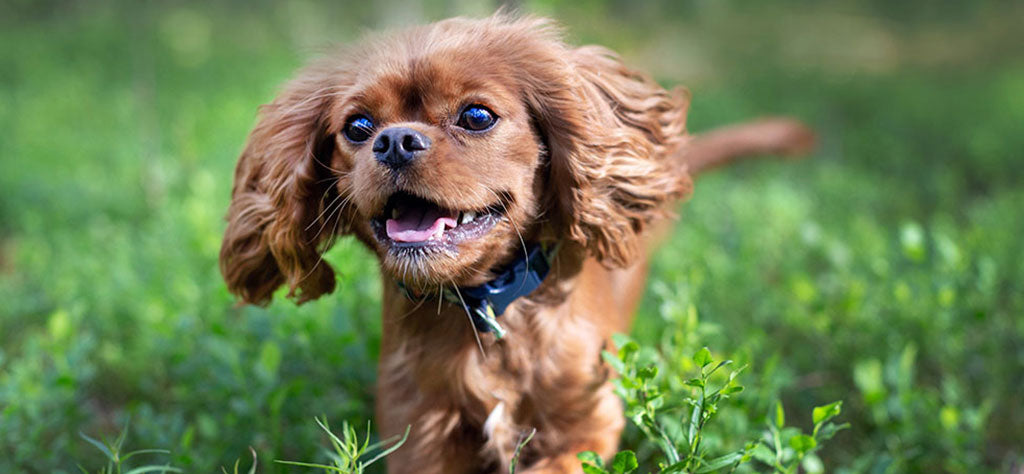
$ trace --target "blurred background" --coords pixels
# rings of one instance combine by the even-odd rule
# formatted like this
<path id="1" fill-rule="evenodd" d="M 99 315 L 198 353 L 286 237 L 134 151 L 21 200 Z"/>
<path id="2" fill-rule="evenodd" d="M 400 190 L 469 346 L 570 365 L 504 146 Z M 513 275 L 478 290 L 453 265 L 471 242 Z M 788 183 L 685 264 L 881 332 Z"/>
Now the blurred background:
<path id="1" fill-rule="evenodd" d="M 1021 472 L 1024 461 L 1024 297 L 1024 4 L 1018 1 L 849 0 L 836 2 L 707 0 L 522 0 L 514 6 L 561 21 L 572 43 L 603 43 L 668 87 L 683 83 L 694 93 L 689 125 L 694 132 L 761 115 L 788 114 L 803 118 L 820 133 L 821 147 L 809 161 L 746 163 L 702 177 L 690 202 L 681 206 L 677 233 L 659 255 L 633 337 L 656 348 L 669 333 L 677 346 L 710 347 L 716 357 L 750 365 L 741 377 L 747 388 L 721 414 L 710 443 L 725 447 L 761 430 L 778 399 L 794 424 L 808 427 L 811 407 L 842 399 L 841 421 L 851 423 L 818 456 L 834 472 Z M 214 472 L 257 450 L 263 473 L 287 470 L 273 459 L 323 461 L 323 438 L 312 417 L 363 425 L 371 417 L 379 327 L 379 281 L 373 260 L 351 240 L 343 239 L 327 256 L 340 274 L 337 293 L 298 308 L 279 297 L 267 308 L 236 307 L 218 275 L 217 256 L 235 161 L 260 106 L 309 58 L 368 31 L 462 15 L 487 16 L 499 4 L 466 0 L 289 2 L 65 1 L 7 0 L 0 5 L 0 472 L 77 472 L 103 465 L 103 455 L 78 434 L 109 438 L 125 431 L 127 448 L 166 448 L 171 454 L 148 458 L 195 472 Z M 622 446 L 641 450 L 636 433 L 629 431 Z"/>

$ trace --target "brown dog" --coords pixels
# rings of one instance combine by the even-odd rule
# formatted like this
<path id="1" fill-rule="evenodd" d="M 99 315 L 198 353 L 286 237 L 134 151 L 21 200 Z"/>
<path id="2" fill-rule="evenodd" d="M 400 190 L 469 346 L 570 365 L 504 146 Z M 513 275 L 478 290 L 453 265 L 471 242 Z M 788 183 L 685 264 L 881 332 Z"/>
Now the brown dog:
<path id="1" fill-rule="evenodd" d="M 810 145 L 811 134 L 795 121 L 775 120 L 733 127 L 694 138 L 684 134 L 689 93 L 681 89 L 666 91 L 646 76 L 624 66 L 611 51 L 592 46 L 574 48 L 566 45 L 548 20 L 518 19 L 499 14 L 483 20 L 455 19 L 373 38 L 305 68 L 262 113 L 238 162 L 220 266 L 230 289 L 248 303 L 265 304 L 282 283 L 299 303 L 333 291 L 336 276 L 320 255 L 338 235 L 354 234 L 379 257 L 384 284 L 377 420 L 385 437 L 413 426 L 408 442 L 389 458 L 389 473 L 469 473 L 506 471 L 519 434 L 533 426 L 538 434 L 524 451 L 520 472 L 579 472 L 578 452 L 591 449 L 606 457 L 615 451 L 623 424 L 622 406 L 610 389 L 608 370 L 599 355 L 612 333 L 627 331 L 645 280 L 649 242 L 668 221 L 673 206 L 691 190 L 690 175 L 744 154 L 797 152 Z"/>

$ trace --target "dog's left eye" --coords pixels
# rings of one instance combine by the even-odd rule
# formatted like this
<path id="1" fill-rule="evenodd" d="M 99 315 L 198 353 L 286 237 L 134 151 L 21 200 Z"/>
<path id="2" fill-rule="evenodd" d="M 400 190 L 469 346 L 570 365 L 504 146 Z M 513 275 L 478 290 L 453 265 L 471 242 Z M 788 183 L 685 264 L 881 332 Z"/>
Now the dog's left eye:
<path id="1" fill-rule="evenodd" d="M 478 105 L 471 105 L 463 110 L 456 125 L 471 131 L 483 131 L 488 129 L 493 126 L 497 119 L 493 112 L 485 107 Z"/>

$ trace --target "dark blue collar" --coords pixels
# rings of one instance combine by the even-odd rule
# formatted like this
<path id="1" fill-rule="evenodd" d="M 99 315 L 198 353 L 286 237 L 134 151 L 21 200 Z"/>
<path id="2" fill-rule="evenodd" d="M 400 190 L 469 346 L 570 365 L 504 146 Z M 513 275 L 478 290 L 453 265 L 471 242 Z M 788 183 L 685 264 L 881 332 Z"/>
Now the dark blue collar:
<path id="1" fill-rule="evenodd" d="M 517 299 L 528 295 L 540 286 L 550 270 L 550 263 L 558 249 L 557 244 L 546 250 L 541 244 L 532 243 L 527 245 L 527 254 L 526 258 L 516 260 L 496 272 L 495 278 L 479 286 L 446 288 L 442 293 L 445 300 L 461 306 L 469 313 L 475 328 L 478 332 L 494 332 L 496 337 L 500 339 L 506 333 L 496 319 Z M 399 281 L 398 286 L 409 299 L 416 301 L 423 299 L 423 295 L 415 295 Z"/>

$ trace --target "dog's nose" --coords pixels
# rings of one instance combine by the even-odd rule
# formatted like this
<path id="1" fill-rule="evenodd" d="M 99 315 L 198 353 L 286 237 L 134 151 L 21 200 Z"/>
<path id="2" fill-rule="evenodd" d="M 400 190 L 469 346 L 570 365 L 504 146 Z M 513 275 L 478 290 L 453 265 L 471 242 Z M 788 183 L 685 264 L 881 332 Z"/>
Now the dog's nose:
<path id="1" fill-rule="evenodd" d="M 372 149 L 378 161 L 391 169 L 399 169 L 409 164 L 424 151 L 430 148 L 431 142 L 429 138 L 423 134 L 412 129 L 403 127 L 393 127 L 381 131 L 373 144 Z"/>

